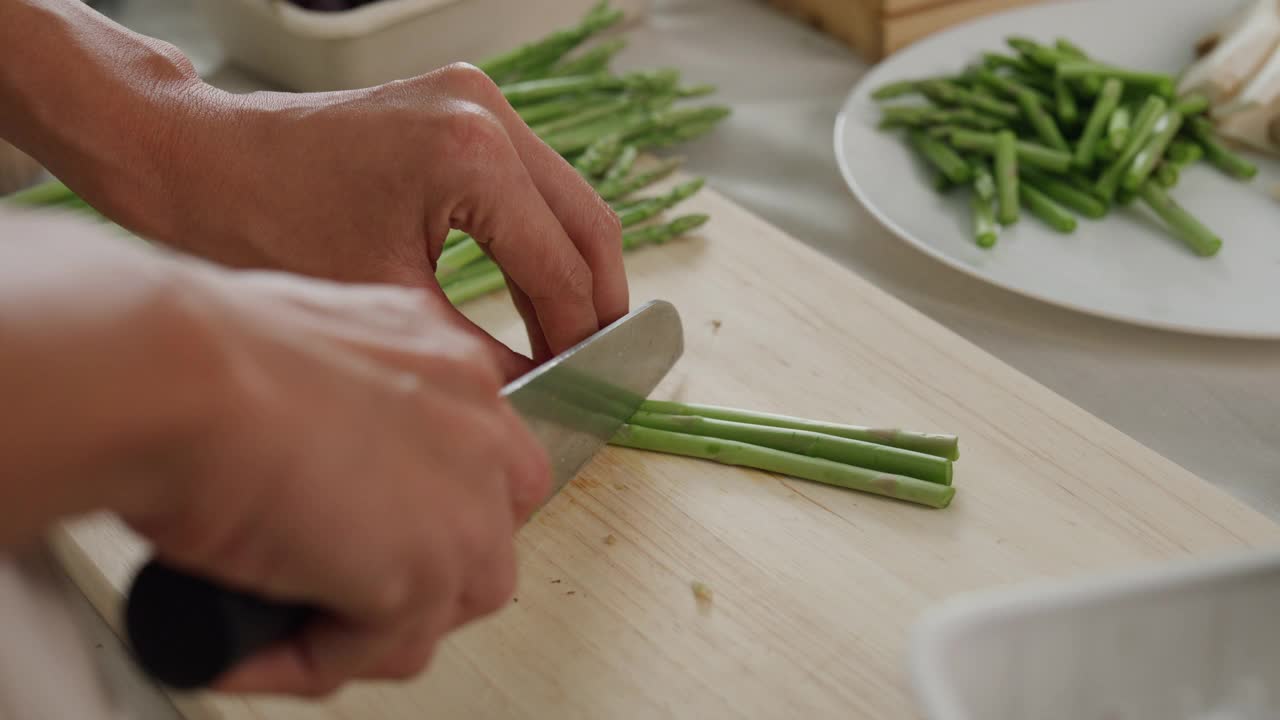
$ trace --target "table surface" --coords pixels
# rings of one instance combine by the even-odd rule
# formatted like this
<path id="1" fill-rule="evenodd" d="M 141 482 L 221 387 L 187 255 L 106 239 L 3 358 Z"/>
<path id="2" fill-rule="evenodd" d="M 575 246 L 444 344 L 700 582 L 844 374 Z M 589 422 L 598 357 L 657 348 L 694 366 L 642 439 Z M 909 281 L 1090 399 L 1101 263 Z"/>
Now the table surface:
<path id="1" fill-rule="evenodd" d="M 1280 521 L 1280 381 L 1280 343 L 1203 338 L 1149 330 L 1079 315 L 985 285 L 914 250 L 885 230 L 852 198 L 839 175 L 832 150 L 832 128 L 838 108 L 868 65 L 840 44 L 754 0 L 655 0 L 655 14 L 630 35 L 630 45 L 619 60 L 622 65 L 668 65 L 681 68 L 690 79 L 719 84 L 718 100 L 733 105 L 735 113 L 716 133 L 685 149 L 689 171 L 706 176 L 712 186 L 746 208 L 849 268 L 1100 418 L 1272 518 Z M 255 80 L 223 64 L 221 53 L 186 0 L 107 0 L 102 9 L 134 29 L 178 44 L 213 83 L 236 91 L 261 87 Z M 119 678 L 137 695 L 140 718 L 176 718 L 126 667 Z M 126 663 L 111 633 L 91 617 L 97 651 Z"/>

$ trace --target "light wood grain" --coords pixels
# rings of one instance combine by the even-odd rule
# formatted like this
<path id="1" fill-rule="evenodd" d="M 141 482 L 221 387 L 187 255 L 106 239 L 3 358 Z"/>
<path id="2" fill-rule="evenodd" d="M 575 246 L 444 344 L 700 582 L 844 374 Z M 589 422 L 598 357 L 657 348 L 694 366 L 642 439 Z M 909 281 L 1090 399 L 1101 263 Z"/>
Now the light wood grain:
<path id="1" fill-rule="evenodd" d="M 882 46 L 884 54 L 890 54 L 926 36 L 966 21 L 997 12 L 1031 4 L 1041 0 L 967 0 L 963 2 L 945 2 L 921 10 L 886 19 Z"/>
<path id="2" fill-rule="evenodd" d="M 522 531 L 519 599 L 505 611 L 452 637 L 427 675 L 405 686 L 367 685 L 348 689 L 320 706 L 285 700 L 194 697 L 180 700 L 191 719 L 262 720 L 469 718 L 917 718 L 905 666 L 908 633 L 925 609 L 957 592 L 1278 542 L 1279 527 L 709 190 L 688 205 L 713 217 L 701 236 L 637 252 L 628 259 L 634 304 L 660 297 L 674 302 L 685 318 L 687 353 L 655 395 L 849 422 L 957 432 L 962 436 L 955 503 L 948 510 L 932 510 L 852 492 L 704 462 L 608 448 Z M 117 618 L 120 593 L 144 548 L 107 517 L 69 526 L 57 545 L 72 575 L 108 618 Z M 523 346 L 516 316 L 499 297 L 469 305 L 468 314 L 513 344 Z M 700 607 L 690 586 L 698 580 L 715 594 L 709 607 Z"/>
<path id="3" fill-rule="evenodd" d="M 811 23 L 848 44 L 870 60 L 878 60 L 929 34 L 962 22 L 995 12 L 1034 3 L 1042 0 L 769 0 L 777 7 Z"/>

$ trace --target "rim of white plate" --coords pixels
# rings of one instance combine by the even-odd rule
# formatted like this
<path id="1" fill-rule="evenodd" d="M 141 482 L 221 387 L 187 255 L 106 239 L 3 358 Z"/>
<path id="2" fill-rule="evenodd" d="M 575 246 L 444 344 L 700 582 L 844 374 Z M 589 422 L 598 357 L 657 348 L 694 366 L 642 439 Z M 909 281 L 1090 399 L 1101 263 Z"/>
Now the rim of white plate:
<path id="1" fill-rule="evenodd" d="M 855 177 L 847 157 L 843 137 L 846 124 L 853 121 L 852 107 L 860 98 L 882 82 L 880 76 L 893 73 L 893 62 L 896 57 L 932 44 L 945 44 L 949 38 L 959 35 L 976 26 L 1023 14 L 1033 15 L 1043 12 L 1046 7 L 1059 6 L 1068 2 L 1102 4 L 1107 0 L 1050 0 L 1038 4 L 995 12 L 957 24 L 946 30 L 926 36 L 907 45 L 875 65 L 857 81 L 842 103 L 833 127 L 833 143 L 838 167 L 846 184 L 860 204 L 878 221 L 900 240 L 949 267 L 992 286 L 1023 297 L 1086 315 L 1124 324 L 1188 335 L 1241 340 L 1280 340 L 1280 330 L 1251 330 L 1162 321 L 1108 310 L 1042 294 L 997 280 L 916 238 L 874 204 Z"/>

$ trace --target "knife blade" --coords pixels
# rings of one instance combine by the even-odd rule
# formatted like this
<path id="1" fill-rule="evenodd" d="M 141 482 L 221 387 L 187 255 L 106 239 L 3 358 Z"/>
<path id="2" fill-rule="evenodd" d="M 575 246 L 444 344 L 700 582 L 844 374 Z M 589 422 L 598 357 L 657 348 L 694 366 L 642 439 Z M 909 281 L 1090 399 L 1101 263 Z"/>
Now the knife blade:
<path id="1" fill-rule="evenodd" d="M 657 299 L 642 306 L 503 388 L 501 392 L 524 421 L 549 456 L 553 478 L 552 498 L 586 465 L 649 395 L 683 353 L 683 329 L 677 310 L 669 303 Z M 152 679 L 180 691 L 206 687 L 242 660 L 298 631 L 317 612 L 317 608 L 282 602 L 229 588 L 152 559 L 143 566 L 131 584 L 125 606 L 125 630 L 135 661 Z"/>

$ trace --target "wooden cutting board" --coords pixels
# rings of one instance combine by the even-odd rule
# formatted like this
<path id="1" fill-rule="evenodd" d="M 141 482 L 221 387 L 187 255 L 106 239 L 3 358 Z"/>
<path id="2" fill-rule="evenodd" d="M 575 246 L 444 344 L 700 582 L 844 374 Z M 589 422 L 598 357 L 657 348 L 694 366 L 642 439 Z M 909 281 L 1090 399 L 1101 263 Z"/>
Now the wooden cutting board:
<path id="1" fill-rule="evenodd" d="M 701 235 L 629 256 L 633 303 L 660 297 L 675 302 L 685 321 L 688 350 L 655 397 L 722 404 L 846 422 L 960 434 L 956 500 L 948 510 L 933 510 L 793 479 L 685 459 L 610 447 L 541 512 L 520 535 L 521 579 L 516 602 L 497 616 L 469 627 L 447 642 L 429 673 L 410 684 L 355 686 L 318 705 L 289 700 L 184 696 L 178 704 L 190 718 L 285 720 L 464 718 L 918 718 L 906 666 L 910 630 L 927 608 L 959 591 L 1280 542 L 1280 527 L 1098 420 L 814 251 L 708 190 L 687 205 L 713 216 Z M 142 546 L 108 518 L 93 518 L 69 528 L 58 544 L 72 575 L 104 614 L 117 619 L 121 590 L 141 558 Z M 502 297 L 468 305 L 468 313 L 507 341 L 523 346 L 521 327 Z M 697 581 L 711 589 L 712 600 L 701 605 L 690 588 Z"/>

